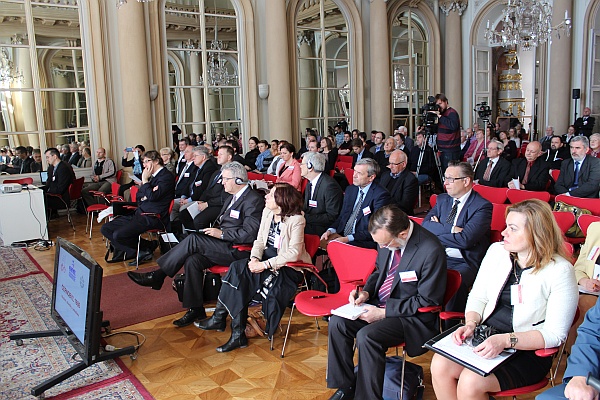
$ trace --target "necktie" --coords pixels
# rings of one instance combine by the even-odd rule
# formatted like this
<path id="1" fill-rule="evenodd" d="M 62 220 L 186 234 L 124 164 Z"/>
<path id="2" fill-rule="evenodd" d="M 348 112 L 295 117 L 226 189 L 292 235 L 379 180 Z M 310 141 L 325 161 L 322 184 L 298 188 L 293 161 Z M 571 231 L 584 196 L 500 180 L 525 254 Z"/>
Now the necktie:
<path id="1" fill-rule="evenodd" d="M 177 187 L 179 183 L 183 180 L 185 172 L 186 172 L 188 168 L 191 163 L 189 164 L 186 163 L 185 167 L 184 168 L 179 176 L 179 178 L 176 183 L 176 187 Z"/>
<path id="2" fill-rule="evenodd" d="M 458 210 L 458 206 L 460 202 L 458 199 L 455 199 L 454 203 L 450 212 L 447 218 L 446 223 L 449 224 L 453 224 Z"/>
<path id="3" fill-rule="evenodd" d="M 401 260 L 401 251 L 397 249 L 394 253 L 392 262 L 389 269 L 387 276 L 380 288 L 378 294 L 380 304 L 385 304 L 390 296 L 392 286 L 396 271 L 398 267 Z"/>
<path id="4" fill-rule="evenodd" d="M 305 194 L 308 200 L 312 200 L 312 184 L 309 180 L 305 189 Z"/>
<path id="5" fill-rule="evenodd" d="M 492 170 L 493 162 L 490 160 L 487 166 L 483 176 L 483 180 L 488 181 L 490 180 L 491 170 Z"/>
<path id="6" fill-rule="evenodd" d="M 344 236 L 348 236 L 353 233 L 354 229 L 354 227 L 358 214 L 361 209 L 362 203 L 364 199 L 364 194 L 362 190 L 359 190 L 359 194 L 358 201 L 355 206 L 352 213 L 349 218 L 345 227 L 344 232 Z"/>
<path id="7" fill-rule="evenodd" d="M 200 170 L 200 168 L 198 168 L 194 179 L 191 183 L 189 189 L 189 190 L 190 195 L 193 191 L 194 186 L 197 180 Z"/>
<path id="8" fill-rule="evenodd" d="M 575 161 L 574 180 L 573 187 L 578 187 L 579 174 L 580 170 L 580 163 L 579 161 Z"/>
<path id="9" fill-rule="evenodd" d="M 527 184 L 528 180 L 528 175 L 529 177 L 531 167 L 533 163 L 532 161 L 529 161 L 528 160 L 526 169 L 525 174 L 522 181 L 523 185 Z"/>

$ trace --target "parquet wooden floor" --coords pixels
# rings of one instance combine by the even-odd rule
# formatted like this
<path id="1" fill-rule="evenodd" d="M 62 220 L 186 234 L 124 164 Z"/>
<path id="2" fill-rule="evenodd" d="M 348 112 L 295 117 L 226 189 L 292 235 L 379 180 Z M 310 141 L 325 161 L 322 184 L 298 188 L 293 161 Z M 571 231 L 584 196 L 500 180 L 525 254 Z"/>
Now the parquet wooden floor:
<path id="1" fill-rule="evenodd" d="M 156 399 L 172 400 L 271 399 L 328 399 L 334 391 L 327 389 L 325 379 L 327 355 L 327 322 L 320 321 L 321 330 L 317 332 L 314 320 L 295 312 L 285 358 L 280 358 L 283 336 L 275 338 L 275 351 L 270 351 L 267 339 L 250 339 L 250 347 L 223 354 L 215 352 L 215 348 L 228 340 L 230 333 L 229 327 L 225 332 L 205 332 L 194 327 L 176 328 L 171 322 L 183 313 L 152 320 L 122 329 L 142 332 L 148 339 L 134 361 L 128 357 L 121 359 Z M 123 273 L 133 268 L 123 264 L 105 264 L 104 259 L 105 247 L 97 223 L 94 228 L 92 241 L 85 233 L 85 217 L 76 214 L 74 218 L 77 231 L 73 232 L 65 217 L 49 222 L 50 237 L 62 236 L 83 248 L 103 266 L 105 275 Z M 424 399 L 434 399 L 429 370 L 431 354 L 427 354 L 410 360 L 424 367 L 426 388 Z M 54 248 L 41 252 L 31 250 L 32 255 L 49 274 L 53 273 L 54 253 Z M 110 343 L 118 347 L 131 344 L 131 338 L 124 336 L 110 339 Z M 138 301 L 152 301 L 152 290 L 148 290 L 148 297 Z M 281 320 L 286 324 L 290 309 Z M 519 399 L 534 399 L 534 394 Z M 391 350 L 390 355 L 395 354 L 395 350 Z"/>

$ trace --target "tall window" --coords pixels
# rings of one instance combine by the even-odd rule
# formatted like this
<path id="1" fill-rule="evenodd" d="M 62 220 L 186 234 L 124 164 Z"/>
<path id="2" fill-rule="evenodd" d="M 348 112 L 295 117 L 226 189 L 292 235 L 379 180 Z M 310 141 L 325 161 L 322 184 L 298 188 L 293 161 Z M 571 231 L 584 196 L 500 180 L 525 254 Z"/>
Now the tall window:
<path id="1" fill-rule="evenodd" d="M 89 140 L 89 130 L 84 65 L 80 26 L 80 13 L 78 0 L 58 0 L 51 2 L 28 0 L 0 0 L 0 77 L 0 145 L 19 146 L 30 146 L 44 150 L 49 147 L 73 141 Z"/>
<path id="2" fill-rule="evenodd" d="M 422 20 L 418 14 L 404 8 L 398 12 L 394 18 L 391 30 L 392 84 L 392 98 L 394 126 L 403 125 L 409 126 L 409 131 L 414 132 L 416 126 L 419 122 L 420 109 L 427 101 L 427 97 L 434 94 L 430 94 L 429 43 L 429 39 Z"/>
<path id="3" fill-rule="evenodd" d="M 214 138 L 216 134 L 228 134 L 234 131 L 242 131 L 243 122 L 241 118 L 239 52 L 238 48 L 239 34 L 238 16 L 232 0 L 168 0 L 164 7 L 166 27 L 168 83 L 169 87 L 169 114 L 171 124 L 179 126 L 184 134 L 195 133 L 205 133 Z"/>
<path id="4" fill-rule="evenodd" d="M 350 103 L 351 96 L 348 43 L 348 29 L 346 20 L 340 9 L 334 0 L 307 0 L 300 2 L 296 16 L 297 54 L 297 78 L 299 91 L 298 100 L 300 123 L 299 129 L 311 128 L 316 129 L 321 133 L 327 133 L 327 127 L 336 125 L 339 121 L 344 120 L 351 126 Z"/>

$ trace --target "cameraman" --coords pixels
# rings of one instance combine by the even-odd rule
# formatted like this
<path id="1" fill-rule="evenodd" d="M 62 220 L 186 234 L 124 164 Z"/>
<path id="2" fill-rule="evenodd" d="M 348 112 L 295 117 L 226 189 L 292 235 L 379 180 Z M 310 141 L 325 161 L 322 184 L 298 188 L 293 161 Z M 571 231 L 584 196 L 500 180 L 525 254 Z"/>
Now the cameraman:
<path id="1" fill-rule="evenodd" d="M 428 111 L 438 116 L 437 139 L 437 146 L 441 154 L 441 161 L 442 171 L 445 171 L 450 160 L 460 160 L 460 120 L 459 115 L 456 110 L 448 106 L 448 100 L 444 93 L 440 93 L 435 96 L 435 101 L 439 108 L 439 111 Z"/>

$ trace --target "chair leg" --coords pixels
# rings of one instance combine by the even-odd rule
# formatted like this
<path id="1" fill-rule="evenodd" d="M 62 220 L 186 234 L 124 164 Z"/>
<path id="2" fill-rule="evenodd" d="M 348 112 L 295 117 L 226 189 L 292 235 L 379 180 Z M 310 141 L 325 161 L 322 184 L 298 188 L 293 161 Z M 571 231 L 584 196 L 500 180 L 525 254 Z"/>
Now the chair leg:
<path id="1" fill-rule="evenodd" d="M 295 301 L 292 305 L 289 318 L 285 336 L 284 339 L 281 355 L 281 358 L 284 358 L 285 349 L 287 342 L 289 334 L 290 328 L 291 323 L 295 306 Z"/>
<path id="2" fill-rule="evenodd" d="M 315 317 L 315 321 L 317 326 L 317 330 L 320 330 L 320 327 L 319 322 L 317 317 Z"/>
<path id="3" fill-rule="evenodd" d="M 140 269 L 139 268 L 139 255 L 140 249 L 141 235 L 142 234 L 138 235 L 138 241 L 136 257 L 136 270 Z"/>
<path id="4" fill-rule="evenodd" d="M 403 388 L 405 376 L 405 371 L 406 353 L 405 349 L 403 346 L 402 359 L 402 366 L 401 381 L 400 400 L 403 400 Z"/>

